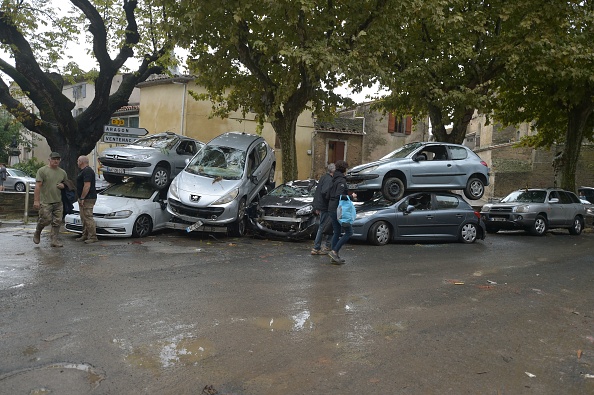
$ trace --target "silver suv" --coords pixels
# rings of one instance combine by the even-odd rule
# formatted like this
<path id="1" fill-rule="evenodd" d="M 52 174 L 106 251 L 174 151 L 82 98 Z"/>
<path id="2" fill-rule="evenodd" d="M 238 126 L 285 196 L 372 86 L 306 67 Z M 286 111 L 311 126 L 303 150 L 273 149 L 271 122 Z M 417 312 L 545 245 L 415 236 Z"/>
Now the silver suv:
<path id="1" fill-rule="evenodd" d="M 245 210 L 259 195 L 265 186 L 274 184 L 276 160 L 274 151 L 261 136 L 235 132 L 229 132 L 216 137 L 205 145 L 203 149 L 189 162 L 187 166 L 172 182 L 168 192 L 167 207 L 168 211 L 175 216 L 175 222 L 180 220 L 190 225 L 186 231 L 203 230 L 219 226 L 227 227 L 234 236 L 242 236 L 246 230 Z"/>
<path id="2" fill-rule="evenodd" d="M 484 195 L 485 186 L 489 184 L 489 169 L 487 163 L 482 161 L 480 157 L 467 147 L 455 144 L 436 142 L 417 142 L 407 144 L 376 161 L 354 167 L 346 175 L 349 189 L 357 193 L 358 199 L 363 201 L 370 199 L 375 191 L 381 191 L 385 198 L 392 201 L 399 201 L 404 195 L 405 191 L 430 190 L 463 190 L 466 197 L 472 200 L 480 199 Z"/>
<path id="3" fill-rule="evenodd" d="M 204 145 L 202 142 L 169 132 L 164 132 L 142 138 L 130 145 L 105 149 L 99 159 L 102 165 L 102 170 L 105 181 L 112 183 L 121 182 L 124 176 L 129 176 L 150 178 L 151 184 L 158 190 L 166 188 L 170 182 L 186 165 L 186 161 L 193 157 Z"/>
<path id="4" fill-rule="evenodd" d="M 583 229 L 586 212 L 585 207 L 574 193 L 556 188 L 543 188 L 541 189 L 523 189 L 512 192 L 498 203 L 486 204 L 482 207 L 481 216 L 486 225 L 487 232 L 492 233 L 502 230 L 524 229 L 534 235 L 542 236 L 549 228 L 567 228 L 572 235 L 580 235 Z"/>

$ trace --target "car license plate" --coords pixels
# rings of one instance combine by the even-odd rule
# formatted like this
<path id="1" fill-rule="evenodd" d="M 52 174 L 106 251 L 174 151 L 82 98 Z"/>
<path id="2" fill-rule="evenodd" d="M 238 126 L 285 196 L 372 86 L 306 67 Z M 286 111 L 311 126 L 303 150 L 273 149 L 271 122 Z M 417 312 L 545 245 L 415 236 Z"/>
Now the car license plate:
<path id="1" fill-rule="evenodd" d="M 73 218 L 72 221 L 73 224 L 76 225 L 81 225 L 82 223 L 81 219 L 79 218 Z"/>
<path id="2" fill-rule="evenodd" d="M 191 225 L 186 228 L 186 232 L 188 233 L 198 229 L 199 228 L 203 225 L 203 222 L 201 221 L 199 221 Z"/>
<path id="3" fill-rule="evenodd" d="M 356 184 L 347 184 L 348 189 L 350 190 L 357 189 L 358 187 L 358 185 Z"/>
<path id="4" fill-rule="evenodd" d="M 504 221 L 507 219 L 505 218 L 500 218 L 494 217 L 496 218 L 491 218 L 492 221 Z"/>
<path id="5" fill-rule="evenodd" d="M 125 174 L 125 169 L 121 168 L 106 167 L 105 170 L 106 172 L 110 173 Z"/>

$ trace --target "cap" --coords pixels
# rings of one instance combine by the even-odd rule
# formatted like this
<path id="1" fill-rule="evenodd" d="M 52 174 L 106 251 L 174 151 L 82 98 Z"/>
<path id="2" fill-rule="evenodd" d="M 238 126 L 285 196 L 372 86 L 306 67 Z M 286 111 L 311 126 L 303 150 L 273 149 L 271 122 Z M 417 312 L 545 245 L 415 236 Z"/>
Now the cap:
<path id="1" fill-rule="evenodd" d="M 50 155 L 50 159 L 61 158 L 61 155 L 57 152 L 52 152 Z"/>

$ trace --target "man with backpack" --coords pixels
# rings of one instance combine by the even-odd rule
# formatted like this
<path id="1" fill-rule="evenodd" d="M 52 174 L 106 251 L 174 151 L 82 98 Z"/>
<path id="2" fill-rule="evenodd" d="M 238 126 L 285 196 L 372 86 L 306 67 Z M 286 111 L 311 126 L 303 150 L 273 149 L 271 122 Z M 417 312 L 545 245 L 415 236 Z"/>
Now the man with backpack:
<path id="1" fill-rule="evenodd" d="M 330 190 L 330 199 L 328 208 L 329 216 L 332 222 L 333 228 L 332 250 L 328 254 L 331 258 L 333 264 L 341 265 L 347 262 L 339 256 L 339 251 L 344 244 L 349 240 L 353 233 L 352 226 L 356 215 L 354 206 L 347 194 L 348 190 L 345 175 L 348 165 L 344 160 L 340 160 L 335 163 L 336 169 L 334 173 L 332 186 Z M 338 212 L 339 204 L 341 208 L 340 213 L 340 219 L 339 221 Z M 344 235 L 341 235 L 344 228 Z M 356 198 L 355 193 L 352 198 Z"/>
<path id="2" fill-rule="evenodd" d="M 331 235 L 325 234 L 325 230 L 329 220 L 328 210 L 330 189 L 332 185 L 332 179 L 336 166 L 332 163 L 327 165 L 327 173 L 322 176 L 319 181 L 314 195 L 313 208 L 319 216 L 319 227 L 315 239 L 313 248 L 310 253 L 313 255 L 326 255 L 331 249 Z M 324 239 L 324 247 L 322 250 L 322 239 Z"/>

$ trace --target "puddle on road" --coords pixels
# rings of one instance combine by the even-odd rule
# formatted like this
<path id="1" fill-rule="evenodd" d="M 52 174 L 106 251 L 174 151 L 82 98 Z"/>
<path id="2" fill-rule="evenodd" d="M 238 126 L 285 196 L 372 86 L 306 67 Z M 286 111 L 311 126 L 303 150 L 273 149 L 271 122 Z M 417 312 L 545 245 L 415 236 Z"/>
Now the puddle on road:
<path id="1" fill-rule="evenodd" d="M 85 394 L 93 392 L 105 378 L 105 373 L 88 364 L 80 363 L 82 364 L 68 363 L 55 363 L 35 368 L 21 370 L 4 374 L 0 376 L 0 393 L 5 394 L 29 394 L 33 395 L 52 394 Z"/>
<path id="2" fill-rule="evenodd" d="M 125 359 L 129 364 L 149 370 L 156 375 L 160 374 L 160 370 L 178 365 L 187 366 L 195 365 L 200 361 L 214 355 L 215 351 L 214 345 L 210 340 L 202 338 L 191 338 L 180 335 L 170 340 L 148 345 L 134 347 L 130 353 L 125 356 Z"/>

